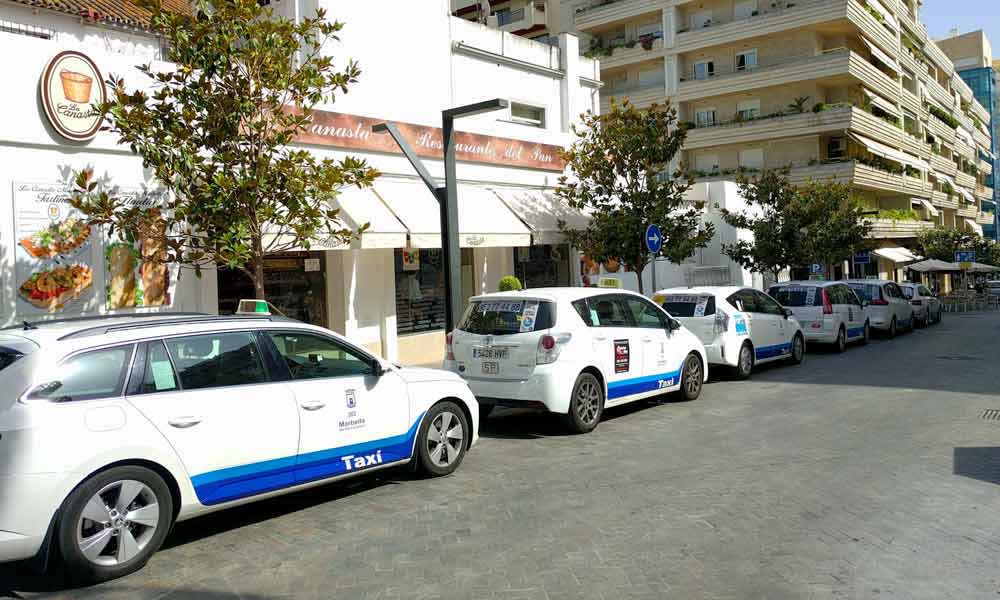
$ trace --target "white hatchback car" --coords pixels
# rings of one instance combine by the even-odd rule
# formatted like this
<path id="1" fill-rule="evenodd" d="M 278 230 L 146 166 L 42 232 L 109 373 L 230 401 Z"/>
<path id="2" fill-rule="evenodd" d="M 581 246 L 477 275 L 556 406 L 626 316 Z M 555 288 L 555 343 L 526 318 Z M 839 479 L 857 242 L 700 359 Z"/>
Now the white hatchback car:
<path id="1" fill-rule="evenodd" d="M 912 331 L 914 327 L 914 308 L 906 298 L 901 288 L 895 282 L 884 280 L 847 280 L 846 283 L 854 290 L 861 300 L 867 302 L 865 310 L 872 328 L 886 333 L 891 337 L 895 337 L 900 330 Z"/>
<path id="2" fill-rule="evenodd" d="M 654 301 L 699 337 L 704 344 L 710 364 L 732 367 L 738 377 L 745 379 L 749 377 L 755 364 L 784 360 L 797 364 L 802 362 L 805 351 L 805 340 L 798 322 L 793 315 L 767 294 L 754 289 L 729 286 L 667 289 L 654 293 Z"/>
<path id="3" fill-rule="evenodd" d="M 494 406 L 531 407 L 563 415 L 570 429 L 583 434 L 595 428 L 605 408 L 678 390 L 685 399 L 696 400 L 707 377 L 707 362 L 704 347 L 696 337 L 649 300 L 637 293 L 588 288 L 547 288 L 474 296 L 456 330 L 448 335 L 445 368 L 463 376 L 481 404 L 481 415 L 488 415 Z"/>
<path id="4" fill-rule="evenodd" d="M 410 463 L 431 475 L 452 473 L 477 438 L 478 406 L 466 383 L 454 374 L 438 370 L 401 368 L 387 363 L 327 330 L 278 317 L 138 316 L 45 322 L 0 331 L 0 387 L 8 391 L 0 402 L 0 561 L 47 557 L 49 548 L 55 546 L 70 575 L 78 581 L 106 580 L 139 569 L 160 546 L 175 521 L 395 465 Z"/>
<path id="5" fill-rule="evenodd" d="M 914 321 L 922 327 L 941 322 L 943 311 L 943 303 L 927 286 L 917 283 L 902 283 L 900 287 L 906 298 L 914 308 Z"/>
<path id="6" fill-rule="evenodd" d="M 802 325 L 807 341 L 811 343 L 832 344 L 836 352 L 845 352 L 848 342 L 858 341 L 864 344 L 869 342 L 871 330 L 869 320 L 865 310 L 865 302 L 859 298 L 852 288 L 842 281 L 793 281 L 776 284 L 769 288 L 769 294 L 784 306 L 792 311 Z"/>

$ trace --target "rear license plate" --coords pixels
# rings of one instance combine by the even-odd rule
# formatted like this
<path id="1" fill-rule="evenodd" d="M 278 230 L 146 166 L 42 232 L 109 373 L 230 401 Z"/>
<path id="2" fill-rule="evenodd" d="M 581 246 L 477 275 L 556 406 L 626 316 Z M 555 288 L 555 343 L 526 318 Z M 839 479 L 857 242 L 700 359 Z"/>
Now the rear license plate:
<path id="1" fill-rule="evenodd" d="M 473 358 L 477 359 L 494 360 L 508 360 L 510 352 L 509 348 L 473 348 Z"/>
<path id="2" fill-rule="evenodd" d="M 499 363 L 495 362 L 482 362 L 482 370 L 484 374 L 499 374 Z"/>

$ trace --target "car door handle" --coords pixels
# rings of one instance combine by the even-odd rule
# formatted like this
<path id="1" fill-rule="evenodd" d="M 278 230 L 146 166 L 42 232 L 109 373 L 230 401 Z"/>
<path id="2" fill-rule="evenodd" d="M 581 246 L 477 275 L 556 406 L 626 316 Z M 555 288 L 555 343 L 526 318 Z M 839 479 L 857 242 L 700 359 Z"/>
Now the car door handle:
<path id="1" fill-rule="evenodd" d="M 593 339 L 597 341 L 606 341 L 608 338 L 605 336 L 594 336 L 594 338 Z"/>
<path id="2" fill-rule="evenodd" d="M 327 403 L 320 401 L 312 401 L 306 402 L 300 405 L 304 410 L 309 411 L 314 411 L 319 410 L 325 407 Z"/>
<path id="3" fill-rule="evenodd" d="M 189 428 L 198 424 L 203 420 L 199 417 L 191 416 L 184 416 L 171 419 L 167 422 L 170 426 L 181 429 Z"/>
<path id="4" fill-rule="evenodd" d="M 654 340 L 654 338 L 650 337 L 646 337 L 642 338 L 643 343 L 644 342 L 653 342 Z"/>

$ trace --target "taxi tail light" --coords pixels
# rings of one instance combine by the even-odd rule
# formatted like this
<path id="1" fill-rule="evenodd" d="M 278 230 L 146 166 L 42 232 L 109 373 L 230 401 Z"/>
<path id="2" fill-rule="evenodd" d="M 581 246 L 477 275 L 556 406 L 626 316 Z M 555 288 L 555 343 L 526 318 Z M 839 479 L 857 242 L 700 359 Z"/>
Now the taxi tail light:
<path id="1" fill-rule="evenodd" d="M 455 357 L 453 349 L 453 333 L 448 333 L 446 336 L 446 360 L 450 361 L 454 361 Z"/>
<path id="2" fill-rule="evenodd" d="M 824 315 L 833 314 L 833 307 L 831 302 L 829 296 L 827 289 L 823 287 L 822 291 L 823 313 Z"/>
<path id="3" fill-rule="evenodd" d="M 551 364 L 557 360 L 562 349 L 570 340 L 572 336 L 570 333 L 554 334 L 549 334 L 543 335 L 539 340 L 536 355 L 536 365 Z"/>
<path id="4" fill-rule="evenodd" d="M 714 330 L 716 334 L 724 333 L 724 332 L 728 331 L 729 325 L 729 319 L 728 315 L 717 309 L 715 316 L 714 325 Z"/>
<path id="5" fill-rule="evenodd" d="M 920 300 L 912 300 L 911 303 L 914 306 L 922 306 L 922 301 Z"/>
<path id="6" fill-rule="evenodd" d="M 878 299 L 872 299 L 869 303 L 870 305 L 879 306 L 888 306 L 889 302 L 881 298 L 876 298 Z"/>

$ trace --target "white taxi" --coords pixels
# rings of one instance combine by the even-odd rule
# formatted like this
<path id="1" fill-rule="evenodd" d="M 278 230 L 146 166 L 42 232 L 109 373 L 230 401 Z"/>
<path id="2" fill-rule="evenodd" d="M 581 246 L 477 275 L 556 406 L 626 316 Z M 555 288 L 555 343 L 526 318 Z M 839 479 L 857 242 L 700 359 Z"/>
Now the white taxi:
<path id="1" fill-rule="evenodd" d="M 654 294 L 654 301 L 699 337 L 705 347 L 710 363 L 731 367 L 737 376 L 744 379 L 749 377 L 755 364 L 784 360 L 797 364 L 802 362 L 805 351 L 805 340 L 799 323 L 790 312 L 765 293 L 749 288 L 727 286 L 665 289 Z"/>
<path id="2" fill-rule="evenodd" d="M 54 547 L 73 579 L 90 582 L 117 577 L 140 568 L 161 545 L 175 521 L 408 462 L 431 476 L 452 473 L 477 438 L 478 406 L 464 380 L 441 370 L 402 368 L 389 364 L 326 329 L 272 316 L 135 315 L 96 319 L 40 322 L 0 332 L 0 435 L 0 562 L 36 558 L 41 565 Z"/>
<path id="3" fill-rule="evenodd" d="M 807 342 L 812 343 L 831 344 L 834 350 L 841 353 L 845 351 L 849 342 L 868 343 L 871 331 L 870 322 L 865 309 L 867 303 L 857 296 L 854 290 L 842 281 L 827 281 L 807 280 L 777 283 L 769 289 L 769 294 L 792 311 L 803 326 Z"/>
<path id="4" fill-rule="evenodd" d="M 471 298 L 470 303 L 457 328 L 447 336 L 445 368 L 463 376 L 476 396 L 484 418 L 495 406 L 528 407 L 561 414 L 574 432 L 585 433 L 596 427 L 605 408 L 675 391 L 689 401 L 697 398 L 707 377 L 707 360 L 701 341 L 648 299 L 633 292 L 588 288 L 549 288 L 490 294 Z"/>

